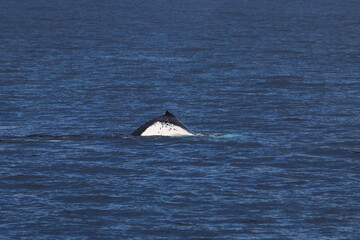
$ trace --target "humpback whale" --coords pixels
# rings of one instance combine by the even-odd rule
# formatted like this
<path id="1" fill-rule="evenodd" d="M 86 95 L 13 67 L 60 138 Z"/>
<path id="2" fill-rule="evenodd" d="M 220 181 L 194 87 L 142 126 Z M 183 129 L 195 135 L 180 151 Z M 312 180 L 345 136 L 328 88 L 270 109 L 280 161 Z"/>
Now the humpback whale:
<path id="1" fill-rule="evenodd" d="M 167 110 L 164 115 L 159 116 L 145 123 L 133 132 L 132 131 L 131 135 L 136 136 L 190 136 L 195 134 L 182 123 L 171 113 Z"/>

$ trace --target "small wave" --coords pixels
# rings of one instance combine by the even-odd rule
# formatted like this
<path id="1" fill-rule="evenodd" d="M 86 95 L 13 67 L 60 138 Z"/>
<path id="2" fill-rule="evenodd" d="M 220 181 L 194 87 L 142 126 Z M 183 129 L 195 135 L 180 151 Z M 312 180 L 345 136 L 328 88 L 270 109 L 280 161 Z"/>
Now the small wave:
<path id="1" fill-rule="evenodd" d="M 207 136 L 215 138 L 245 138 L 245 136 L 240 134 L 228 134 L 216 133 L 214 134 L 196 134 L 196 136 Z"/>
<path id="2" fill-rule="evenodd" d="M 60 140 L 82 140 L 101 139 L 116 139 L 129 138 L 129 136 L 124 134 L 119 134 L 99 135 L 78 134 L 63 135 L 59 135 L 39 134 L 29 134 L 31 135 L 19 136 L 0 136 L 0 142 L 1 140 L 12 139 L 39 139 Z"/>
<path id="3" fill-rule="evenodd" d="M 16 126 L 0 126 L 0 130 L 10 130 L 15 129 L 18 127 Z"/>

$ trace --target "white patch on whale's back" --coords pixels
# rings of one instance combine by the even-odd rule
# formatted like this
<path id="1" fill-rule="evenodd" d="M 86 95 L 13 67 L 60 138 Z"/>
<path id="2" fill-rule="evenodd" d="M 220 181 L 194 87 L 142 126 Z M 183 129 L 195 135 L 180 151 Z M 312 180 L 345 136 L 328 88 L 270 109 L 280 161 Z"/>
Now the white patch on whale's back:
<path id="1" fill-rule="evenodd" d="M 189 136 L 193 135 L 193 134 L 178 126 L 174 125 L 170 123 L 160 122 L 155 122 L 155 123 L 146 129 L 141 135 L 142 136 Z"/>

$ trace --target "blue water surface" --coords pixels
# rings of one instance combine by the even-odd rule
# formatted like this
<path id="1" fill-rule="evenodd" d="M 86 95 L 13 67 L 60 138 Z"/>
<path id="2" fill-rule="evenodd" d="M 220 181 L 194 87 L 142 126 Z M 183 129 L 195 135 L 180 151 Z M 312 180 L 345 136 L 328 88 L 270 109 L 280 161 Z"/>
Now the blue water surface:
<path id="1" fill-rule="evenodd" d="M 200 0 L 188 1 L 137 0 L 21 1 L 0 1 L 0 239 L 360 239 L 360 2 L 356 0 L 287 1 L 283 0 L 231 1 Z M 134 137 L 129 134 L 146 121 L 161 114 L 170 111 L 198 135 L 191 137 Z"/>

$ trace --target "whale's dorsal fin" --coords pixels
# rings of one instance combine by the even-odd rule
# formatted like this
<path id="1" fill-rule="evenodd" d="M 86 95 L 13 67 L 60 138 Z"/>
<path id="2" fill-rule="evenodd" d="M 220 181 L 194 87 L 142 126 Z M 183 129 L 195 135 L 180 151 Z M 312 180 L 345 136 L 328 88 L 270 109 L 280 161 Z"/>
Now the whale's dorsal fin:
<path id="1" fill-rule="evenodd" d="M 165 116 L 172 117 L 176 117 L 174 115 L 167 110 L 166 111 L 164 115 Z"/>

